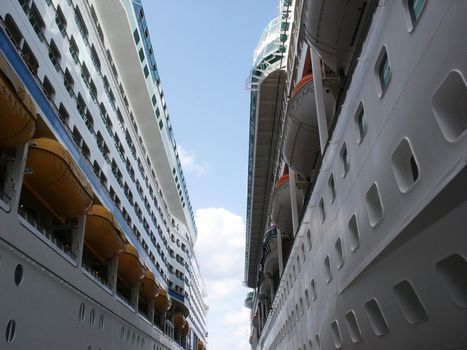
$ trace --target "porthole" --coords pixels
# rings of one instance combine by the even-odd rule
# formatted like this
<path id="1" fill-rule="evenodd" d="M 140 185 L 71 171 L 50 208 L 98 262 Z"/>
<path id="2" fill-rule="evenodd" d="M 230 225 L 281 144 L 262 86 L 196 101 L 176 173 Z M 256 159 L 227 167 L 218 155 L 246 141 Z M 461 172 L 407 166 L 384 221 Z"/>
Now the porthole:
<path id="1" fill-rule="evenodd" d="M 404 138 L 399 144 L 394 151 L 392 155 L 392 167 L 396 181 L 401 192 L 405 193 L 409 191 L 414 185 L 420 177 L 420 172 L 419 167 L 410 142 L 407 138 Z"/>
<path id="2" fill-rule="evenodd" d="M 357 125 L 359 133 L 359 138 L 358 143 L 362 142 L 366 134 L 367 130 L 367 120 L 365 114 L 364 107 L 362 102 L 361 101 L 357 109 L 357 111 L 355 117 L 355 121 Z"/>
<path id="3" fill-rule="evenodd" d="M 79 310 L 79 321 L 82 323 L 86 322 L 85 321 L 85 304 L 83 303 L 81 303 Z"/>
<path id="4" fill-rule="evenodd" d="M 102 332 L 104 328 L 104 315 L 102 314 L 100 314 L 99 319 L 99 330 Z"/>
<path id="5" fill-rule="evenodd" d="M 93 309 L 91 309 L 90 314 L 90 326 L 93 327 L 94 327 L 95 323 L 95 310 Z"/>
<path id="6" fill-rule="evenodd" d="M 367 209 L 368 216 L 371 227 L 374 227 L 382 220 L 384 211 L 383 212 L 383 208 L 380 193 L 377 184 L 373 183 L 369 189 L 366 195 L 366 199 Z"/>
<path id="7" fill-rule="evenodd" d="M 23 280 L 23 266 L 20 264 L 18 264 L 15 269 L 14 275 L 14 279 L 16 286 L 20 286 L 22 284 Z"/>
<path id="8" fill-rule="evenodd" d="M 389 329 L 380 307 L 377 301 L 373 298 L 368 301 L 365 305 L 365 308 L 373 330 L 376 336 L 383 336 L 389 332 Z"/>
<path id="9" fill-rule="evenodd" d="M 443 135 L 448 142 L 456 142 L 467 132 L 467 83 L 461 72 L 454 70 L 447 75 L 434 94 L 432 98 L 432 107 L 435 118 Z"/>
<path id="10" fill-rule="evenodd" d="M 332 334 L 335 348 L 338 349 L 342 347 L 343 346 L 342 337 L 340 331 L 339 326 L 337 321 L 332 321 L 331 324 Z"/>
<path id="11" fill-rule="evenodd" d="M 346 313 L 345 318 L 350 336 L 351 339 L 353 343 L 358 343 L 362 341 L 363 341 L 362 335 L 354 311 L 350 311 Z"/>
<path id="12" fill-rule="evenodd" d="M 378 57 L 375 67 L 375 73 L 377 77 L 378 81 L 378 93 L 379 97 L 382 97 L 390 82 L 392 77 L 392 72 L 390 62 L 388 56 L 387 50 L 385 46 L 383 46 Z"/>
<path id="13" fill-rule="evenodd" d="M 337 263 L 336 264 L 337 269 L 341 269 L 344 264 L 344 258 L 343 254 L 342 241 L 340 237 L 339 237 L 335 243 L 336 259 Z"/>
<path id="14" fill-rule="evenodd" d="M 123 326 L 121 328 L 121 341 L 123 341 L 125 336 L 125 330 Z"/>
<path id="15" fill-rule="evenodd" d="M 352 252 L 353 252 L 358 248 L 360 244 L 359 233 L 358 227 L 357 218 L 355 214 L 353 214 L 349 220 L 348 224 L 349 240 L 349 246 Z"/>
<path id="16" fill-rule="evenodd" d="M 326 276 L 325 281 L 326 283 L 330 283 L 330 282 L 332 279 L 331 269 L 330 260 L 329 256 L 326 256 L 325 260 L 324 258 L 325 276 Z"/>
<path id="17" fill-rule="evenodd" d="M 10 344 L 14 341 L 16 333 L 16 323 L 12 318 L 8 323 L 6 329 L 6 342 Z"/>
<path id="18" fill-rule="evenodd" d="M 342 177 L 345 177 L 348 172 L 350 164 L 349 159 L 347 147 L 345 141 L 342 147 L 341 146 L 340 155 L 342 166 Z"/>

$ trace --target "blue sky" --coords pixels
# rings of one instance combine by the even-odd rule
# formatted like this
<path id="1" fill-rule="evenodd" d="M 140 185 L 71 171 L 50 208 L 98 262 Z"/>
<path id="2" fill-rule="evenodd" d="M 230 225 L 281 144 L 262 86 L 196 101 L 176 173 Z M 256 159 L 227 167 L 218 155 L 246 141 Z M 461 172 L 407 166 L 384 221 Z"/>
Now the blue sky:
<path id="1" fill-rule="evenodd" d="M 196 249 L 209 296 L 207 300 L 210 310 L 208 315 L 209 349 L 248 349 L 249 313 L 242 305 L 247 290 L 242 287 L 244 263 L 244 247 L 248 153 L 249 101 L 250 93 L 245 85 L 252 65 L 252 55 L 262 31 L 271 20 L 278 15 L 278 0 L 195 1 L 191 0 L 167 1 L 147 0 L 143 3 L 164 91 L 181 158 L 199 233 Z"/>

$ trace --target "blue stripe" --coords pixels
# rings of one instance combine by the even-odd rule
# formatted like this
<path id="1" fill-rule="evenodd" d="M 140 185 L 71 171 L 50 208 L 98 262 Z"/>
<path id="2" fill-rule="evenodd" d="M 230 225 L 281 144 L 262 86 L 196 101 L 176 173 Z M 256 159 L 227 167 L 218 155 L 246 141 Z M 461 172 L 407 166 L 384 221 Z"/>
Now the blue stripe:
<path id="1" fill-rule="evenodd" d="M 175 291 L 171 288 L 169 288 L 169 295 L 173 298 L 181 302 L 184 302 L 184 297 L 185 299 L 184 295 L 181 294 Z"/>
<path id="2" fill-rule="evenodd" d="M 102 187 L 100 181 L 94 173 L 92 168 L 75 143 L 65 128 L 49 101 L 36 81 L 14 46 L 9 39 L 3 27 L 0 27 L 0 49 L 3 54 L 17 74 L 25 87 L 43 113 L 45 118 L 49 121 L 53 129 L 55 135 L 58 135 L 63 141 L 64 145 L 88 180 L 99 197 L 104 206 L 111 211 L 120 227 L 124 232 L 131 233 L 126 235 L 131 242 L 138 250 L 141 255 L 146 257 L 145 261 L 152 265 L 154 271 L 161 281 L 163 281 L 166 287 L 165 281 L 160 273 L 152 262 L 145 250 L 141 247 L 140 243 L 134 235 L 132 230 L 125 221 L 120 211 L 106 192 Z"/>

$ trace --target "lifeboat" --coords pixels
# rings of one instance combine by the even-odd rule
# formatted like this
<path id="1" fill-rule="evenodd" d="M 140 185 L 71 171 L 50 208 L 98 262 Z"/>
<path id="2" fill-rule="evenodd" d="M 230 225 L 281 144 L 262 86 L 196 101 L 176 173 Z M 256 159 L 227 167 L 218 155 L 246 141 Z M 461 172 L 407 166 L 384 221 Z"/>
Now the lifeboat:
<path id="1" fill-rule="evenodd" d="M 154 274 L 152 271 L 146 270 L 144 276 L 140 282 L 139 288 L 139 292 L 142 297 L 146 300 L 151 300 L 155 298 L 159 295 L 161 289 L 158 283 L 156 282 Z"/>
<path id="2" fill-rule="evenodd" d="M 87 215 L 85 233 L 85 244 L 94 254 L 102 260 L 109 259 L 119 254 L 124 250 L 126 242 L 114 219 L 113 215 L 104 206 L 96 204 L 92 206 Z"/>
<path id="3" fill-rule="evenodd" d="M 272 222 L 278 226 L 284 233 L 290 233 L 293 231 L 291 206 L 289 176 L 290 175 L 286 174 L 279 178 L 275 186 L 275 190 L 273 195 L 272 212 L 271 216 Z M 297 186 L 296 194 L 297 204 L 297 208 L 299 213 L 303 205 L 304 200 L 304 196 L 303 192 L 301 188 Z"/>
<path id="4" fill-rule="evenodd" d="M 70 155 L 61 144 L 54 140 L 45 138 L 39 138 L 33 140 L 29 148 L 26 167 L 31 169 L 33 173 L 24 175 L 24 184 L 37 198 L 46 207 L 59 217 L 79 217 L 88 211 L 92 204 L 92 197 L 93 193 L 90 185 L 74 163 Z"/>
<path id="5" fill-rule="evenodd" d="M 311 175 L 320 152 L 320 142 L 315 99 L 313 81 L 313 77 L 311 74 L 304 77 L 296 86 L 293 90 L 289 101 L 286 121 L 286 125 L 284 149 L 284 157 L 291 168 L 300 173 L 307 175 Z M 330 91 L 324 94 L 328 123 L 330 123 L 334 111 L 335 101 L 334 96 Z"/>
<path id="6" fill-rule="evenodd" d="M 182 329 L 184 325 L 186 320 L 185 321 L 185 316 L 180 312 L 176 312 L 174 316 L 174 326 L 175 328 L 180 330 Z"/>
<path id="7" fill-rule="evenodd" d="M 204 350 L 205 348 L 204 343 L 200 340 L 198 338 L 197 345 L 197 350 Z"/>
<path id="8" fill-rule="evenodd" d="M 161 289 L 159 294 L 155 299 L 155 308 L 159 313 L 163 313 L 167 312 L 170 308 L 172 304 L 170 297 L 165 289 Z"/>
<path id="9" fill-rule="evenodd" d="M 143 266 L 139 259 L 139 255 L 135 247 L 129 243 L 127 243 L 124 250 L 122 254 L 119 255 L 118 262 L 118 274 L 122 280 L 129 284 L 136 283 L 144 277 L 145 271 Z"/>
<path id="10" fill-rule="evenodd" d="M 189 324 L 187 320 L 186 319 L 182 328 L 182 334 L 186 337 L 188 334 L 190 329 Z"/>
<path id="11" fill-rule="evenodd" d="M 7 148 L 13 148 L 26 143 L 32 139 L 36 129 L 36 110 L 35 105 L 30 96 L 22 86 L 16 89 L 4 74 L 0 71 L 0 145 Z"/>
<path id="12" fill-rule="evenodd" d="M 370 13 L 371 4 L 375 1 L 359 0 L 346 1 L 338 0 L 308 0 L 306 6 L 304 21 L 305 40 L 318 52 L 324 62 L 336 72 L 342 69 L 347 72 L 363 32 L 363 29 Z"/>

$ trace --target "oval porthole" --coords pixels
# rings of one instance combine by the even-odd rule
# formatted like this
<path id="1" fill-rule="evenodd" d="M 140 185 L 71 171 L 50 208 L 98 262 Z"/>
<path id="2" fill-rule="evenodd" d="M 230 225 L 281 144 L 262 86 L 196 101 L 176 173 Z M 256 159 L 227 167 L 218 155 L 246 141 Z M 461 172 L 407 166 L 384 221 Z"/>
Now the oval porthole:
<path id="1" fill-rule="evenodd" d="M 104 315 L 102 314 L 100 314 L 99 319 L 99 330 L 102 332 L 104 328 Z"/>
<path id="2" fill-rule="evenodd" d="M 9 344 L 13 342 L 15 338 L 16 332 L 16 323 L 13 319 L 9 321 L 6 328 L 6 340 Z"/>
<path id="3" fill-rule="evenodd" d="M 15 269 L 14 275 L 14 279 L 16 286 L 20 286 L 22 284 L 23 280 L 23 266 L 20 264 L 18 264 Z"/>
<path id="4" fill-rule="evenodd" d="M 79 321 L 82 323 L 84 323 L 85 319 L 85 304 L 83 303 L 81 303 L 79 310 Z"/>
<path id="5" fill-rule="evenodd" d="M 95 323 L 95 310 L 93 309 L 91 309 L 90 314 L 90 326 L 93 327 L 94 327 Z"/>

